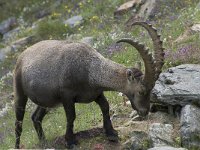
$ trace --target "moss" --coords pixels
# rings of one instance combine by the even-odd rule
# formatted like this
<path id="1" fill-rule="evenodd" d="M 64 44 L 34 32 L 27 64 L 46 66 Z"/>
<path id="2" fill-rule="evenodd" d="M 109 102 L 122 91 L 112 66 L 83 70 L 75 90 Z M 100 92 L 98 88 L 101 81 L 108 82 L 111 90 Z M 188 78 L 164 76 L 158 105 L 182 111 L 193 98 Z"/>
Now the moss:
<path id="1" fill-rule="evenodd" d="M 145 139 L 142 143 L 143 150 L 146 150 L 150 148 L 150 141 L 147 139 Z"/>
<path id="2" fill-rule="evenodd" d="M 175 141 L 175 145 L 180 146 L 181 146 L 181 137 L 177 137 L 173 140 Z"/>

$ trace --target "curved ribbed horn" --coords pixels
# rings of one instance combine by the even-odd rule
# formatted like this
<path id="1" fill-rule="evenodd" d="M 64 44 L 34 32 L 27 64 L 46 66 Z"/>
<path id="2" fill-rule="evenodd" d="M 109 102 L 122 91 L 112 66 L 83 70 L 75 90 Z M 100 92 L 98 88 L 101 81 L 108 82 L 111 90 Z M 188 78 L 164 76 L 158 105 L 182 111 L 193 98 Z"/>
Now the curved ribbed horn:
<path id="1" fill-rule="evenodd" d="M 157 30 L 153 27 L 152 26 L 152 25 L 145 22 L 135 22 L 131 25 L 133 26 L 134 25 L 140 25 L 146 29 L 150 35 L 152 39 L 154 48 L 154 53 L 155 65 L 156 69 L 155 80 L 157 80 L 162 70 L 162 66 L 164 65 L 164 48 L 162 46 L 162 41 L 160 39 L 160 35 L 157 34 Z"/>
<path id="2" fill-rule="evenodd" d="M 144 80 L 145 84 L 147 87 L 147 89 L 152 89 L 155 83 L 155 70 L 154 61 L 152 56 L 150 52 L 149 54 L 149 49 L 148 49 L 142 44 L 138 43 L 138 42 L 128 38 L 123 38 L 125 39 L 120 39 L 117 43 L 121 42 L 125 42 L 130 44 L 136 48 L 141 56 L 144 62 L 145 67 L 145 71 Z"/>

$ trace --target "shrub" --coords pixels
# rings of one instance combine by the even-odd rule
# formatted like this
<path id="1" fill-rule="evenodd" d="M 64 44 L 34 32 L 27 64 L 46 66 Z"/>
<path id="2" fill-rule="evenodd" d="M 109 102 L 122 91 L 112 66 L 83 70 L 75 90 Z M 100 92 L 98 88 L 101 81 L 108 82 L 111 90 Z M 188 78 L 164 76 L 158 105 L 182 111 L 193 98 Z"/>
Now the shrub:
<path id="1" fill-rule="evenodd" d="M 200 63 L 200 47 L 198 45 L 190 44 L 189 45 L 185 45 L 181 47 L 176 51 L 174 52 L 171 50 L 166 50 L 165 53 L 166 64 L 168 67 L 175 66 L 182 64 L 191 63 L 196 63 L 194 64 Z"/>
<path id="2" fill-rule="evenodd" d="M 36 33 L 35 34 L 38 39 L 39 37 L 39 40 L 56 39 L 63 39 L 68 35 L 72 34 L 73 33 L 73 29 L 72 31 L 71 27 L 64 25 L 65 24 L 58 20 L 53 21 L 51 20 L 46 20 L 41 22 L 40 22 L 36 30 Z"/>

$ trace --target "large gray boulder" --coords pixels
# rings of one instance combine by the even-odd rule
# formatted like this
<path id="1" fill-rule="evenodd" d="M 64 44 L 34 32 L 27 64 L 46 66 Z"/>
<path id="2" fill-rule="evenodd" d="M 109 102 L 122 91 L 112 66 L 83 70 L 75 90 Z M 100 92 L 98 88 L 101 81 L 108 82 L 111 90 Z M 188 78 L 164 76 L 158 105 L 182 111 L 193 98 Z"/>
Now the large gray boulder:
<path id="1" fill-rule="evenodd" d="M 17 19 L 14 17 L 10 17 L 12 18 L 9 18 L 6 20 L 0 23 L 0 34 L 4 34 L 12 29 L 17 23 Z"/>
<path id="2" fill-rule="evenodd" d="M 184 106 L 191 103 L 195 103 L 200 104 L 200 65 L 194 64 L 186 64 L 178 66 L 169 69 L 165 72 L 160 74 L 160 76 L 152 92 L 151 100 L 152 102 L 161 103 L 169 105 L 177 105 Z"/>
<path id="3" fill-rule="evenodd" d="M 195 150 L 199 150 L 200 148 L 200 108 L 194 105 L 187 105 L 182 109 L 181 114 L 181 129 L 180 129 L 182 145 L 183 147 L 187 147 L 189 149 Z"/>
<path id="4" fill-rule="evenodd" d="M 172 140 L 173 126 L 170 124 L 164 124 L 158 123 L 154 123 L 150 125 L 149 132 L 149 136 L 152 147 L 167 146 L 172 146 L 174 143 L 173 138 Z"/>

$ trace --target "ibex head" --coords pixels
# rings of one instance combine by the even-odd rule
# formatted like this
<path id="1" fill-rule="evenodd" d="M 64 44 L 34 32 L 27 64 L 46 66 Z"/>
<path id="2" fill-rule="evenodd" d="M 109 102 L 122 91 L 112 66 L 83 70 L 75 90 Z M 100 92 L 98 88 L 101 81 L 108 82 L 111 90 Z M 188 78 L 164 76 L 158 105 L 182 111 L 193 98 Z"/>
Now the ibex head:
<path id="1" fill-rule="evenodd" d="M 164 63 L 164 51 L 163 53 L 164 48 L 162 46 L 162 42 L 160 39 L 160 35 L 157 34 L 157 30 L 150 25 L 144 22 L 135 22 L 131 25 L 140 25 L 146 29 L 150 35 L 152 39 L 154 47 L 154 58 L 150 52 L 149 54 L 149 49 L 147 48 L 142 44 L 138 43 L 138 42 L 131 39 L 122 39 L 118 41 L 117 42 L 117 43 L 121 42 L 125 42 L 130 44 L 136 48 L 140 54 L 144 62 L 145 70 L 144 76 L 140 70 L 135 68 L 131 69 L 127 69 L 126 75 L 127 77 L 128 83 L 126 89 L 127 93 L 124 93 L 129 99 L 133 108 L 137 111 L 140 116 L 145 116 L 148 114 L 150 107 L 150 95 L 151 91 L 153 88 L 157 79 L 158 79 L 159 75 L 161 72 L 162 67 Z"/>

